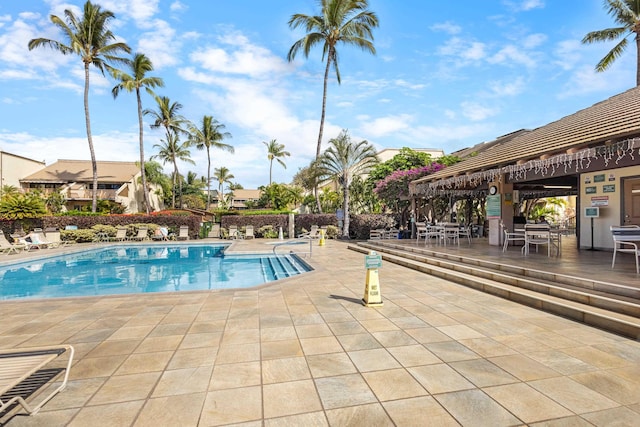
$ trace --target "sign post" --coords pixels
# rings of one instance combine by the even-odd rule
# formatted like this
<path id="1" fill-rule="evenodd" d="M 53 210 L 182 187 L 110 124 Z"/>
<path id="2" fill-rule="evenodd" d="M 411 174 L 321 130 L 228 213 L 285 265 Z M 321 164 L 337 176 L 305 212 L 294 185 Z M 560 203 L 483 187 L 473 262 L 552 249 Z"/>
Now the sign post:
<path id="1" fill-rule="evenodd" d="M 380 288 L 378 270 L 382 264 L 381 256 L 374 251 L 370 251 L 365 257 L 366 279 L 364 296 L 362 300 L 363 305 L 368 306 L 378 307 L 383 305 Z"/>

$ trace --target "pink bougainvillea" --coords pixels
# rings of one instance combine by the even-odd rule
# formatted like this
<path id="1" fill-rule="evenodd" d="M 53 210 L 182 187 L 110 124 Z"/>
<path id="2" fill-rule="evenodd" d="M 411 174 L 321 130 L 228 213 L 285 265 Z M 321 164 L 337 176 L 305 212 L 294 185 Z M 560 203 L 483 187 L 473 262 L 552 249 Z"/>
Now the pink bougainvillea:
<path id="1" fill-rule="evenodd" d="M 445 166 L 439 163 L 432 163 L 432 164 L 409 170 L 397 170 L 382 180 L 378 181 L 374 190 L 377 195 L 382 199 L 396 199 L 409 196 L 409 183 L 412 181 L 439 171 L 443 169 Z"/>

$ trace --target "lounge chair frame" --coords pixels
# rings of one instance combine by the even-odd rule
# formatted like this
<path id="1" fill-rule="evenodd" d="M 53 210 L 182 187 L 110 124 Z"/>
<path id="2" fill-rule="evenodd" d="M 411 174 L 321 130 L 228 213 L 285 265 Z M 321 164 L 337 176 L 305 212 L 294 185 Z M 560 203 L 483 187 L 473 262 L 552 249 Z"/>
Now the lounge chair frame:
<path id="1" fill-rule="evenodd" d="M 69 345 L 60 345 L 53 347 L 48 347 L 6 350 L 0 351 L 0 415 L 4 415 L 5 411 L 12 409 L 16 405 L 20 405 L 31 415 L 36 414 L 45 404 L 66 387 L 74 355 L 74 348 Z M 52 391 L 39 400 L 37 404 L 26 402 L 23 390 L 32 389 L 27 393 L 28 397 L 35 389 L 28 384 L 31 378 L 40 371 L 48 364 L 63 354 L 67 354 L 68 360 L 63 370 L 64 374 L 61 384 Z M 56 375 L 62 370 L 55 370 Z M 37 388 L 45 384 L 38 384 Z"/>

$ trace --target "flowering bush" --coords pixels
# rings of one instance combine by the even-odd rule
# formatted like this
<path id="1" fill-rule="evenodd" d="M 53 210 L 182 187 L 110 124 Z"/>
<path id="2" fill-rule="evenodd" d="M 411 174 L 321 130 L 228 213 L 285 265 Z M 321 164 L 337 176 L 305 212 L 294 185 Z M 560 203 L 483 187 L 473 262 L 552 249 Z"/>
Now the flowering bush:
<path id="1" fill-rule="evenodd" d="M 396 200 L 403 198 L 408 198 L 409 194 L 409 182 L 442 170 L 445 166 L 439 163 L 432 163 L 429 165 L 407 170 L 398 170 L 392 173 L 385 178 L 377 182 L 374 191 L 380 199 L 385 201 Z"/>

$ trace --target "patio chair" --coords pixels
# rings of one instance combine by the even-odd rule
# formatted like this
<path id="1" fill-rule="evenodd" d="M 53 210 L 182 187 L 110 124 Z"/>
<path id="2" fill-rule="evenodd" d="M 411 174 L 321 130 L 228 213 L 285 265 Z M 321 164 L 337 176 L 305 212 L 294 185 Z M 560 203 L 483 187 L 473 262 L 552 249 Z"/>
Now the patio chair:
<path id="1" fill-rule="evenodd" d="M 209 232 L 207 237 L 210 238 L 221 238 L 221 231 L 220 224 L 216 223 L 215 222 L 212 226 L 211 230 Z"/>
<path id="2" fill-rule="evenodd" d="M 451 240 L 451 243 L 455 243 L 459 246 L 460 229 L 458 224 L 453 223 L 449 223 L 444 225 L 443 233 L 442 235 L 442 239 L 445 245 Z"/>
<path id="3" fill-rule="evenodd" d="M 179 227 L 179 233 L 176 237 L 177 240 L 188 240 L 189 238 L 189 227 L 184 225 Z"/>
<path id="4" fill-rule="evenodd" d="M 379 240 L 383 238 L 384 236 L 384 229 L 371 229 L 370 232 L 369 239 L 372 240 Z"/>
<path id="5" fill-rule="evenodd" d="M 110 238 L 111 241 L 119 241 L 121 242 L 127 240 L 127 228 L 123 227 L 118 227 L 115 236 Z"/>
<path id="6" fill-rule="evenodd" d="M 500 226 L 504 234 L 503 252 L 506 252 L 509 244 L 509 242 L 520 242 L 525 243 L 525 233 L 521 232 L 510 232 L 506 227 L 502 221 L 500 221 Z"/>
<path id="7" fill-rule="evenodd" d="M 32 232 L 27 235 L 23 236 L 15 234 L 11 234 L 12 239 L 20 245 L 24 246 L 24 251 L 28 252 L 34 249 L 46 249 L 51 243 L 45 240 L 40 240 L 39 233 Z"/>
<path id="8" fill-rule="evenodd" d="M 30 415 L 36 414 L 41 408 L 45 404 L 66 387 L 74 354 L 74 348 L 69 345 L 61 345 L 54 347 L 48 347 L 6 350 L 0 351 L 0 415 L 4 415 L 20 404 Z M 63 372 L 64 374 L 61 384 L 51 392 L 40 398 L 38 403 L 32 402 L 28 404 L 27 399 L 50 381 Z M 69 358 L 64 368 L 43 368 L 48 364 L 64 354 Z"/>
<path id="9" fill-rule="evenodd" d="M 416 242 L 420 242 L 419 241 L 421 237 L 426 239 L 427 229 L 426 223 L 424 222 L 417 222 L 415 223 L 416 229 Z"/>
<path id="10" fill-rule="evenodd" d="M 522 250 L 525 255 L 528 255 L 530 251 L 529 246 L 535 244 L 537 253 L 539 245 L 546 245 L 548 250 L 548 256 L 551 256 L 551 248 L 555 246 L 557 256 L 559 253 L 559 245 L 558 247 L 555 240 L 551 234 L 551 230 L 549 224 L 525 224 L 525 243 Z"/>
<path id="11" fill-rule="evenodd" d="M 245 231 L 244 238 L 247 239 L 252 239 L 256 236 L 254 236 L 254 232 L 253 225 L 248 225 L 245 227 Z"/>
<path id="12" fill-rule="evenodd" d="M 470 225 L 466 225 L 468 226 L 460 226 L 459 231 L 459 237 L 464 238 L 466 237 L 468 241 L 469 245 L 471 245 L 472 230 L 472 226 Z"/>
<path id="13" fill-rule="evenodd" d="M 44 232 L 44 240 L 50 242 L 50 248 L 62 246 L 73 243 L 77 243 L 74 241 L 62 241 L 61 237 L 60 232 L 57 228 L 47 228 Z"/>
<path id="14" fill-rule="evenodd" d="M 639 261 L 640 255 L 640 249 L 638 245 L 640 242 L 640 226 L 634 225 L 627 225 L 623 226 L 610 226 L 610 229 L 614 243 L 614 248 L 611 269 L 615 266 L 616 255 L 618 252 L 634 254 L 637 274 L 640 274 L 640 265 Z"/>
<path id="15" fill-rule="evenodd" d="M 142 227 L 138 229 L 137 234 L 137 235 L 132 237 L 131 240 L 142 241 L 147 240 L 148 238 L 148 230 L 146 227 Z"/>
<path id="16" fill-rule="evenodd" d="M 229 239 L 241 239 L 243 238 L 242 234 L 238 229 L 237 225 L 230 225 L 229 228 Z"/>
<path id="17" fill-rule="evenodd" d="M 0 230 L 0 253 L 9 254 L 14 253 L 18 253 L 25 250 L 27 244 L 16 243 L 12 243 L 7 240 L 2 230 Z"/>
<path id="18" fill-rule="evenodd" d="M 298 235 L 297 237 L 299 238 L 316 239 L 320 237 L 319 234 L 319 229 L 318 225 L 312 225 L 310 231 L 304 232 Z"/>
<path id="19" fill-rule="evenodd" d="M 426 225 L 424 233 L 425 240 L 425 244 L 430 243 L 435 239 L 435 243 L 439 243 L 443 240 L 444 234 L 444 230 L 443 226 L 439 225 Z"/>

